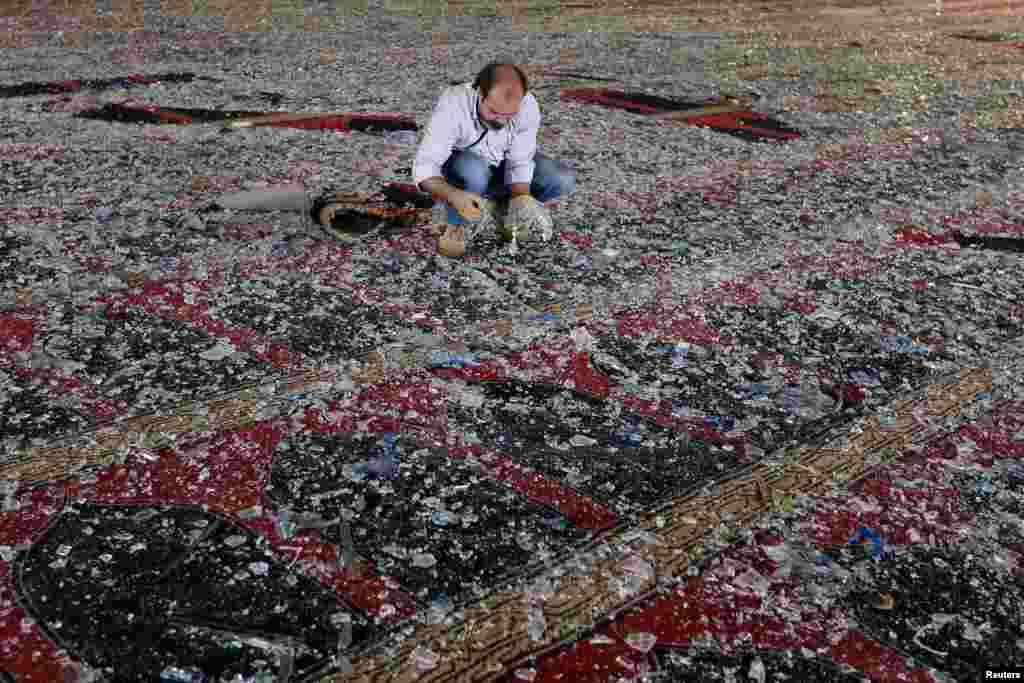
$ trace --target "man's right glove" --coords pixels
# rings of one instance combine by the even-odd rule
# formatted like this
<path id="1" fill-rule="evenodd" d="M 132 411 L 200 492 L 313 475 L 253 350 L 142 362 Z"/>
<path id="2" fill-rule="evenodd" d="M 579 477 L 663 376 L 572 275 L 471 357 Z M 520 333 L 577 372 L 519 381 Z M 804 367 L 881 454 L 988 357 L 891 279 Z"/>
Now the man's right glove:
<path id="1" fill-rule="evenodd" d="M 553 223 L 547 209 L 531 195 L 520 195 L 512 198 L 509 202 L 507 212 L 504 218 L 500 231 L 503 237 L 510 241 L 514 234 L 517 242 L 530 240 L 531 235 L 539 235 L 544 241 L 548 241 L 553 236 Z"/>

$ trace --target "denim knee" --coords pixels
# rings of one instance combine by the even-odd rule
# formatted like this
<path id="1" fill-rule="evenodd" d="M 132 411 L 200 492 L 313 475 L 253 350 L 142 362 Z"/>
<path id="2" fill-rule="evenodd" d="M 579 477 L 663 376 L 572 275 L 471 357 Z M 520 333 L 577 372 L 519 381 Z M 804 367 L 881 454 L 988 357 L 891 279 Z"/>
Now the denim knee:
<path id="1" fill-rule="evenodd" d="M 471 153 L 458 153 L 451 162 L 445 175 L 446 180 L 450 183 L 467 191 L 481 194 L 485 192 L 490 182 L 493 171 L 484 159 Z"/>

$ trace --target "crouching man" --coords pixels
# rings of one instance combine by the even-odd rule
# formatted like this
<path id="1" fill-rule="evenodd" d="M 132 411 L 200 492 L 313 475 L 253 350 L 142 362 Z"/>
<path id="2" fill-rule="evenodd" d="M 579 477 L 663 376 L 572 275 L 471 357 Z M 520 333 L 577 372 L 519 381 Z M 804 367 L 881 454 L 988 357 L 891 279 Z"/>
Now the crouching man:
<path id="1" fill-rule="evenodd" d="M 417 151 L 413 167 L 413 180 L 419 188 L 441 202 L 447 213 L 447 224 L 438 228 L 440 253 L 454 258 L 466 253 L 466 220 L 476 224 L 470 236 L 491 225 L 508 238 L 518 235 L 518 240 L 550 237 L 553 225 L 545 203 L 572 191 L 575 185 L 575 172 L 568 166 L 537 152 L 537 136 L 541 118 L 537 99 L 529 93 L 526 75 L 516 65 L 494 62 L 484 67 L 473 82 L 448 87 L 438 100 Z"/>

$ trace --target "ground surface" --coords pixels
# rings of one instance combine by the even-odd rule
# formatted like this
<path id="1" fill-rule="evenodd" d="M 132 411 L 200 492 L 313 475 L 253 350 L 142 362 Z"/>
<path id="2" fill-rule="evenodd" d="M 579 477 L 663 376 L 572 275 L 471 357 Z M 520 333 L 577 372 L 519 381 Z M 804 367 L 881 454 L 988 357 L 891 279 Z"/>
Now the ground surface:
<path id="1" fill-rule="evenodd" d="M 153 681 L 170 668 L 195 666 L 217 680 L 476 680 L 858 680 L 973 681 L 1023 662 L 1020 552 L 1024 552 L 1021 255 L 1020 119 L 1021 9 L 1014 3 L 755 3 L 638 3 L 613 9 L 590 3 L 167 4 L 17 3 L 3 10 L 1 85 L 188 71 L 198 78 L 3 98 L 0 122 L 0 442 L 0 679 Z M 552 206 L 556 239 L 509 254 L 506 246 L 482 237 L 462 262 L 437 258 L 426 226 L 349 245 L 323 239 L 299 213 L 197 212 L 208 200 L 237 189 L 303 183 L 311 197 L 326 189 L 376 193 L 386 180 L 406 180 L 415 149 L 374 133 L 124 124 L 75 116 L 109 102 L 246 110 L 403 112 L 425 125 L 437 94 L 499 54 L 527 67 L 544 115 L 541 150 L 577 169 L 577 190 Z M 559 97 L 582 83 L 696 101 L 737 94 L 801 134 L 799 140 L 765 142 Z M 965 249 L 951 235 L 986 238 Z"/>

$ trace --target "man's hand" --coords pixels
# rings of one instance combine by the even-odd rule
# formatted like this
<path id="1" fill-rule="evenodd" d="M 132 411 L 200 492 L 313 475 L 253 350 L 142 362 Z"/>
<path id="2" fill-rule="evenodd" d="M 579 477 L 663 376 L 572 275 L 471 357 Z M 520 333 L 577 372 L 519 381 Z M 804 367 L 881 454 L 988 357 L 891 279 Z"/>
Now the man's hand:
<path id="1" fill-rule="evenodd" d="M 447 203 L 454 208 L 461 215 L 468 220 L 475 221 L 480 218 L 484 203 L 480 195 L 459 189 L 448 184 L 443 177 L 438 176 L 426 179 L 419 184 L 419 188 L 429 193 L 436 199 Z"/>
<path id="2" fill-rule="evenodd" d="M 509 209 L 514 210 L 527 209 L 535 204 L 540 205 L 531 195 L 520 195 L 512 198 L 509 203 Z"/>
<path id="3" fill-rule="evenodd" d="M 484 199 L 478 194 L 469 192 L 462 190 L 456 190 L 450 194 L 448 201 L 450 204 L 460 215 L 468 220 L 475 221 L 480 220 L 484 206 Z"/>
<path id="4" fill-rule="evenodd" d="M 548 210 L 533 197 L 529 195 L 521 195 L 512 198 L 509 203 L 507 215 L 505 219 L 505 225 L 524 225 L 532 233 L 536 230 L 541 236 L 544 241 L 548 241 L 553 235 L 553 223 Z"/>

